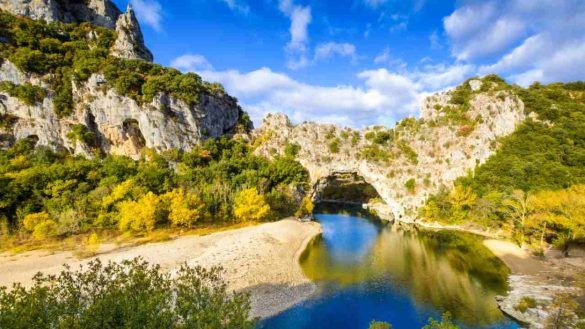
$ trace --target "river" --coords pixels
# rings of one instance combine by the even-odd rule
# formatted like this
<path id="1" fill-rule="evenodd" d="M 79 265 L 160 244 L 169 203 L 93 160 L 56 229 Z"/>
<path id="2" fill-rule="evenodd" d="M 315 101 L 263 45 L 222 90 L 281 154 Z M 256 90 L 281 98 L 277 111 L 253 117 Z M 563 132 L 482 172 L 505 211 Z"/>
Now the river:
<path id="1" fill-rule="evenodd" d="M 318 210 L 315 216 L 323 228 L 323 234 L 309 245 L 301 258 L 301 265 L 306 275 L 317 284 L 317 293 L 311 298 L 273 317 L 266 319 L 259 324 L 259 328 L 367 328 L 371 320 L 391 322 L 393 328 L 420 328 L 426 324 L 429 317 L 440 318 L 443 312 L 448 311 L 462 328 L 518 328 L 517 324 L 505 317 L 498 308 L 494 296 L 505 293 L 509 271 L 501 261 L 482 245 L 480 237 L 465 233 L 441 231 L 420 231 L 411 226 L 403 226 L 382 222 L 356 209 L 330 209 L 326 207 Z"/>

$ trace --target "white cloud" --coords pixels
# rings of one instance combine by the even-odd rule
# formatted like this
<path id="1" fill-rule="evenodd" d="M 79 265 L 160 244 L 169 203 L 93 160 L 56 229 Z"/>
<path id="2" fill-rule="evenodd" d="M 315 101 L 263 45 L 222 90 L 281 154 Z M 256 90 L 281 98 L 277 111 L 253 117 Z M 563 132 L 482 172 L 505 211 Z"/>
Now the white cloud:
<path id="1" fill-rule="evenodd" d="M 130 2 L 134 9 L 136 13 L 139 20 L 146 25 L 150 26 L 157 31 L 161 31 L 162 10 L 162 6 L 158 1 L 154 0 L 131 0 Z"/>
<path id="2" fill-rule="evenodd" d="M 356 74 L 359 83 L 351 85 L 322 86 L 300 82 L 283 73 L 276 72 L 266 67 L 248 72 L 233 70 L 219 71 L 201 68 L 196 70 L 205 80 L 222 83 L 228 92 L 239 99 L 243 108 L 250 113 L 255 123 L 259 125 L 265 114 L 271 112 L 284 112 L 295 122 L 310 121 L 327 122 L 359 127 L 375 124 L 391 125 L 396 121 L 408 115 L 416 115 L 423 97 L 430 92 L 448 87 L 463 81 L 471 70 L 470 66 L 460 65 L 454 66 L 436 65 L 424 67 L 415 72 L 399 73 L 383 68 L 361 71 Z M 182 56 L 172 63 L 177 64 L 191 63 L 188 59 L 197 58 L 197 63 L 204 62 L 196 55 Z M 173 65 L 188 71 L 189 65 Z"/>
<path id="3" fill-rule="evenodd" d="M 176 58 L 171 62 L 171 66 L 184 71 L 189 71 L 210 70 L 214 67 L 210 64 L 204 56 L 195 54 L 187 54 Z"/>
<path id="4" fill-rule="evenodd" d="M 288 17 L 289 17 L 291 22 L 289 30 L 291 38 L 286 47 L 289 57 L 287 65 L 290 69 L 297 69 L 305 66 L 309 64 L 309 60 L 307 58 L 307 46 L 309 38 L 308 33 L 308 25 L 312 22 L 311 6 L 306 6 L 294 5 L 293 0 L 279 0 L 279 10 Z"/>
<path id="5" fill-rule="evenodd" d="M 222 2 L 226 4 L 231 10 L 240 12 L 244 14 L 248 14 L 250 10 L 250 8 L 248 4 L 244 1 L 236 0 L 219 0 Z"/>
<path id="6" fill-rule="evenodd" d="M 355 58 L 356 52 L 356 48 L 353 44 L 345 43 L 328 42 L 318 45 L 315 50 L 315 60 L 321 60 L 330 58 L 336 55 L 343 57 L 350 57 Z"/>
<path id="7" fill-rule="evenodd" d="M 484 2 L 468 1 L 449 16 L 444 19 L 444 28 L 451 42 L 453 55 L 460 61 L 485 63 L 477 70 L 479 74 L 497 73 L 509 77 L 511 81 L 526 85 L 538 80 L 542 82 L 565 81 L 582 79 L 585 75 L 585 3 L 581 0 L 546 0 L 534 1 L 512 0 L 504 2 L 492 0 Z"/>

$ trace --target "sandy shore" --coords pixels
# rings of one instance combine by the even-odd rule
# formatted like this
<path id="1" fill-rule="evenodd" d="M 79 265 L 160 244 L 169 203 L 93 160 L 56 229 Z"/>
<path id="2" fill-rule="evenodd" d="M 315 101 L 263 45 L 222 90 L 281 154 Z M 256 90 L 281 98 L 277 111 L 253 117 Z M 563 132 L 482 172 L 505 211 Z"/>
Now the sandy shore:
<path id="1" fill-rule="evenodd" d="M 82 260 L 77 259 L 71 252 L 61 252 L 51 253 L 44 251 L 29 252 L 16 255 L 0 254 L 0 286 L 8 286 L 17 281 L 29 286 L 33 275 L 40 271 L 47 274 L 55 274 L 61 272 L 63 264 L 69 264 L 73 269 L 95 258 L 100 258 L 103 262 L 131 259 L 139 256 L 151 263 L 159 264 L 165 271 L 172 271 L 185 262 L 189 265 L 201 265 L 205 267 L 222 266 L 225 270 L 224 276 L 231 289 L 239 291 L 250 291 L 252 295 L 252 316 L 264 317 L 273 315 L 299 302 L 314 292 L 315 285 L 305 277 L 298 263 L 298 258 L 309 242 L 321 232 L 320 224 L 314 222 L 304 223 L 291 219 L 212 234 L 205 236 L 185 236 L 170 241 L 112 250 L 99 254 L 95 257 Z"/>
<path id="2" fill-rule="evenodd" d="M 509 290 L 507 296 L 499 296 L 497 300 L 500 308 L 505 313 L 532 328 L 543 328 L 545 323 L 552 311 L 546 306 L 551 303 L 557 294 L 575 292 L 575 288 L 572 287 L 574 278 L 585 275 L 585 266 L 583 266 L 583 257 L 573 257 L 567 258 L 563 257 L 557 252 L 551 251 L 546 254 L 543 260 L 529 254 L 526 250 L 522 249 L 512 242 L 499 240 L 484 240 L 483 244 L 506 264 L 512 273 L 509 278 Z M 539 305 L 535 308 L 530 308 L 523 313 L 515 308 L 524 297 L 530 297 L 537 301 Z"/>

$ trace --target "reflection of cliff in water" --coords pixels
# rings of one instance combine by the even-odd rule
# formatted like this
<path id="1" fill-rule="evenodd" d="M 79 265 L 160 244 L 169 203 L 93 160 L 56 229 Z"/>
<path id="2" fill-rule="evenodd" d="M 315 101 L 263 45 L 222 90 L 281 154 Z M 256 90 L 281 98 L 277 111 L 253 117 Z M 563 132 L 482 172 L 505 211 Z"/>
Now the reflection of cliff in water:
<path id="1" fill-rule="evenodd" d="M 328 285 L 345 286 L 365 284 L 372 282 L 391 285 L 394 289 L 406 291 L 418 305 L 432 306 L 441 310 L 449 310 L 458 320 L 470 325 L 483 325 L 495 322 L 503 317 L 494 300 L 495 295 L 505 293 L 508 270 L 501 262 L 482 245 L 481 239 L 473 235 L 450 232 L 437 232 L 409 230 L 402 229 L 395 225 L 386 225 L 360 218 L 346 216 L 318 215 L 324 230 L 323 236 L 313 242 L 302 257 L 302 266 L 307 276 L 313 280 Z"/>

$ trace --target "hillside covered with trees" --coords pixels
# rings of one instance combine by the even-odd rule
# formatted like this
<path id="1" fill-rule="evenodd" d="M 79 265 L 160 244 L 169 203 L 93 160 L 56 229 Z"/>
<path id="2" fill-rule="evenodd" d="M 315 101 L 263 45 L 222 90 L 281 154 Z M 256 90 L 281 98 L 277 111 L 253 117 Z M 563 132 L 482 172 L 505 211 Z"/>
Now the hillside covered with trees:
<path id="1" fill-rule="evenodd" d="M 529 117 L 514 133 L 499 140 L 500 147 L 496 153 L 466 176 L 457 180 L 453 189 L 444 189 L 429 198 L 420 215 L 426 220 L 451 224 L 478 223 L 486 227 L 502 228 L 511 234 L 518 243 L 528 242 L 539 248 L 545 242 L 553 242 L 566 251 L 571 242 L 583 241 L 585 235 L 585 82 L 563 83 L 544 85 L 536 83 L 526 89 L 514 86 L 506 86 L 517 94 L 525 104 L 525 110 Z M 460 87 L 456 91 L 461 97 L 461 103 L 465 104 L 466 92 Z"/>

